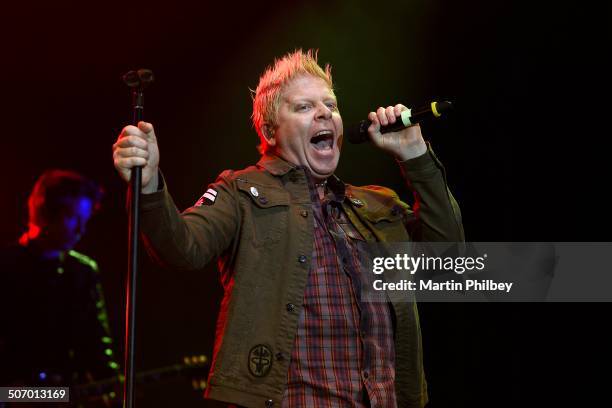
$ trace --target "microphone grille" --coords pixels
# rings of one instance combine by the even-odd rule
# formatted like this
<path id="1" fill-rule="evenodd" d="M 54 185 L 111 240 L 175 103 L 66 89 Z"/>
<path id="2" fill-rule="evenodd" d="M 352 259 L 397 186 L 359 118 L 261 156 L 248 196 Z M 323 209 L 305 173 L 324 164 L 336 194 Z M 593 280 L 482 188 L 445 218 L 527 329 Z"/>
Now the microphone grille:
<path id="1" fill-rule="evenodd" d="M 452 109 L 452 103 L 449 101 L 443 101 L 439 102 L 436 102 L 436 110 L 441 114 L 448 111 Z"/>

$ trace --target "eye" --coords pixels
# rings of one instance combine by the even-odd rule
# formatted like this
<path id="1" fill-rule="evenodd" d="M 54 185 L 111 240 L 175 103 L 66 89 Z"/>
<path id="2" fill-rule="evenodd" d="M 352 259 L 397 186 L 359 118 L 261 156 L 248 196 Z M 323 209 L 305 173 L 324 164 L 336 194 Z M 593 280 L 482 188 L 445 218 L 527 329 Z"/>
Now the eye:
<path id="1" fill-rule="evenodd" d="M 300 104 L 298 105 L 297 106 L 297 111 L 305 111 L 309 110 L 310 106 L 309 104 Z"/>
<path id="2" fill-rule="evenodd" d="M 327 102 L 326 105 L 329 109 L 333 111 L 337 110 L 337 104 L 333 102 Z"/>

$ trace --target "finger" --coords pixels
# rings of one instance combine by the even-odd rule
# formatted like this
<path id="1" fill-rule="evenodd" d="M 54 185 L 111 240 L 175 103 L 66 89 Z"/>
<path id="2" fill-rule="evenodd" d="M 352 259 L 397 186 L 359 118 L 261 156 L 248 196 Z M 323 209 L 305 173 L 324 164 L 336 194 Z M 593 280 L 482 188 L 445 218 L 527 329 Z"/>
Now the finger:
<path id="1" fill-rule="evenodd" d="M 396 117 L 400 117 L 402 112 L 408 109 L 407 107 L 401 104 L 396 104 L 394 108 L 395 114 Z"/>
<path id="2" fill-rule="evenodd" d="M 114 152 L 114 156 L 123 158 L 124 156 L 125 158 L 132 157 L 138 157 L 147 158 L 148 160 L 149 154 L 148 150 L 142 149 L 135 147 L 129 147 L 127 148 L 119 148 Z"/>
<path id="3" fill-rule="evenodd" d="M 379 132 L 380 128 L 380 121 L 379 121 L 376 113 L 371 111 L 368 115 L 368 119 L 371 121 L 371 125 L 369 126 L 368 131 L 374 133 Z"/>
<path id="4" fill-rule="evenodd" d="M 134 167 L 141 166 L 143 167 L 146 166 L 148 162 L 147 159 L 139 157 L 125 157 L 121 158 L 116 158 L 114 162 L 115 163 L 115 167 L 123 169 L 130 169 Z"/>
<path id="5" fill-rule="evenodd" d="M 385 108 L 381 107 L 379 107 L 376 112 L 378 119 L 381 125 L 384 126 L 388 125 L 388 119 L 386 115 Z"/>
<path id="6" fill-rule="evenodd" d="M 393 106 L 389 106 L 385 109 L 385 113 L 390 124 L 391 123 L 392 124 L 396 122 L 396 117 L 395 113 L 394 108 Z"/>
<path id="7" fill-rule="evenodd" d="M 156 141 L 156 138 L 153 125 L 152 124 L 148 122 L 147 122 L 142 121 L 138 122 L 138 129 L 143 132 L 147 136 L 147 140 L 152 141 Z"/>
<path id="8" fill-rule="evenodd" d="M 113 146 L 114 149 L 118 148 L 137 147 L 143 149 L 147 149 L 148 145 L 147 141 L 143 138 L 147 135 L 141 136 L 130 135 L 122 138 L 117 141 Z"/>
<path id="9" fill-rule="evenodd" d="M 121 138 L 129 136 L 138 136 L 145 137 L 146 134 L 143 132 L 137 127 L 132 125 L 128 125 L 123 128 L 119 138 Z"/>

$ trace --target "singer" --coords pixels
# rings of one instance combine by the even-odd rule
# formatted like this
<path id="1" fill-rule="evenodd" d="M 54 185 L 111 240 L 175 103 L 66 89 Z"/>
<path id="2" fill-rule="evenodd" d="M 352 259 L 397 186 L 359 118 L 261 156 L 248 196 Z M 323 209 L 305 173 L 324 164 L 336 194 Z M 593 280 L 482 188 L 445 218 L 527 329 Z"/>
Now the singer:
<path id="1" fill-rule="evenodd" d="M 153 124 L 144 122 L 124 128 L 113 146 L 114 167 L 126 182 L 135 166 L 142 166 L 142 229 L 148 251 L 159 261 L 176 269 L 198 270 L 217 257 L 224 294 L 217 325 L 216 342 L 206 397 L 245 407 L 423 407 L 427 401 L 417 309 L 414 303 L 374 303 L 361 301 L 357 257 L 369 242 L 410 241 L 460 241 L 464 240 L 459 207 L 445 184 L 444 169 L 422 137 L 418 124 L 395 132 L 381 134 L 380 127 L 393 123 L 406 107 L 397 105 L 370 112 L 368 134 L 373 144 L 395 158 L 417 203 L 413 208 L 401 201 L 393 190 L 376 186 L 358 187 L 347 184 L 334 175 L 339 160 L 343 137 L 343 124 L 333 86 L 330 66 L 319 67 L 316 51 L 298 51 L 282 56 L 262 74 L 254 95 L 252 120 L 260 140 L 261 159 L 256 165 L 237 171 L 223 171 L 191 208 L 179 213 L 159 168 L 160 157 Z"/>

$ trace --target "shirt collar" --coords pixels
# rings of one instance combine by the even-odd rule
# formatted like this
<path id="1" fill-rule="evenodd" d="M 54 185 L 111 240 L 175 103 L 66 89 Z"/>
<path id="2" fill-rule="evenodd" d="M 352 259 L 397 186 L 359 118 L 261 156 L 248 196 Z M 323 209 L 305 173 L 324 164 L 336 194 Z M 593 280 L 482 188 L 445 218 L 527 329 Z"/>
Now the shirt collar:
<path id="1" fill-rule="evenodd" d="M 327 185 L 328 191 L 332 193 L 333 200 L 339 202 L 343 202 L 346 196 L 346 185 L 334 174 L 327 179 Z"/>

